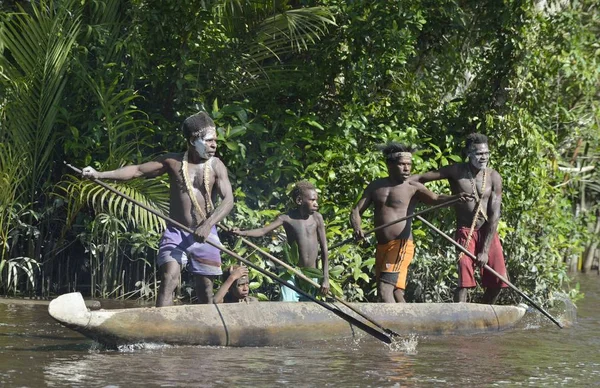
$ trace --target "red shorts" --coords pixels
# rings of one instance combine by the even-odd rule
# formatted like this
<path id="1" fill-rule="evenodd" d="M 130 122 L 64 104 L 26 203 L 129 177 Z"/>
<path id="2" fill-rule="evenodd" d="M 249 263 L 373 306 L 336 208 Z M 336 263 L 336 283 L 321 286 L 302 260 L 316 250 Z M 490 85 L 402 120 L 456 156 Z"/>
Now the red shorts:
<path id="1" fill-rule="evenodd" d="M 461 253 L 458 268 L 459 277 L 458 286 L 461 288 L 471 288 L 476 286 L 475 277 L 476 262 L 465 254 Z M 504 256 L 499 238 L 496 232 L 490 244 L 488 255 L 488 266 L 504 277 L 507 278 Z M 481 285 L 486 288 L 504 288 L 509 287 L 493 274 L 482 267 L 480 271 L 481 277 Z M 482 249 L 485 238 L 485 234 L 478 230 L 474 230 L 469 246 L 465 247 L 468 251 L 476 256 Z M 462 247 L 466 242 L 470 229 L 469 227 L 462 227 L 457 230 L 456 235 L 456 240 Z"/>

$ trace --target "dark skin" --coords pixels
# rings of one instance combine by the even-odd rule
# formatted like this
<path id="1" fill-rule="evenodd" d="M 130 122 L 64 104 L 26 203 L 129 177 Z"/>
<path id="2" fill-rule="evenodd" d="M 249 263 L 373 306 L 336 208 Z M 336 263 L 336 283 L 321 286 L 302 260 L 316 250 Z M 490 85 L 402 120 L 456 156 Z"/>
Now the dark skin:
<path id="1" fill-rule="evenodd" d="M 223 303 L 228 292 L 233 297 L 229 299 L 237 299 L 238 302 L 245 300 L 249 297 L 249 284 L 247 279 L 248 275 L 248 268 L 241 266 L 233 270 L 217 292 L 213 299 L 213 303 L 217 304 L 219 303 Z M 237 280 L 245 276 L 246 281 L 240 284 Z"/>
<path id="2" fill-rule="evenodd" d="M 449 196 L 436 194 L 427 189 L 424 185 L 416 181 L 409 180 L 412 163 L 411 157 L 402 157 L 396 160 L 387 162 L 388 177 L 376 180 L 369 184 L 351 214 L 351 222 L 356 240 L 363 240 L 364 232 L 361 226 L 362 215 L 372 204 L 374 208 L 374 222 L 376 227 L 406 216 L 413 213 L 417 203 L 422 202 L 429 205 L 437 205 L 458 198 L 462 198 L 466 201 L 471 197 L 465 194 Z M 385 244 L 393 240 L 402 239 L 412 240 L 412 218 L 376 231 L 377 244 Z M 405 303 L 404 290 L 386 282 L 378 281 L 378 292 L 383 302 L 388 303 Z"/>
<path id="3" fill-rule="evenodd" d="M 473 144 L 468 151 L 469 157 L 469 163 L 460 163 L 448 166 L 436 171 L 432 171 L 419 175 L 415 175 L 410 178 L 422 183 L 438 180 L 448 179 L 453 194 L 471 193 L 473 189 L 470 181 L 469 170 L 475 181 L 476 189 L 482 199 L 481 210 L 487 217 L 487 221 L 480 214 L 474 227 L 484 232 L 485 238 L 481 252 L 476 252 L 477 264 L 481 266 L 487 264 L 490 245 L 497 230 L 500 217 L 502 193 L 502 179 L 497 171 L 486 167 L 490 156 L 487 144 Z M 477 207 L 477 201 L 457 204 L 455 210 L 458 227 L 471 227 L 473 216 Z M 486 288 L 482 302 L 491 304 L 495 303 L 502 288 Z M 455 293 L 455 302 L 467 302 L 468 289 L 458 287 Z M 483 174 L 483 168 L 487 168 L 486 189 L 482 194 Z"/>
<path id="4" fill-rule="evenodd" d="M 320 247 L 322 260 L 323 274 L 323 280 L 320 291 L 325 296 L 329 291 L 328 268 L 328 254 L 325 227 L 322 215 L 317 212 L 318 208 L 318 196 L 315 190 L 305 190 L 301 195 L 296 198 L 296 203 L 298 207 L 286 214 L 281 215 L 271 223 L 262 228 L 244 231 L 237 229 L 233 229 L 233 233 L 241 236 L 254 237 L 261 237 L 271 232 L 277 228 L 283 225 L 289 244 L 296 243 L 298 247 L 299 259 L 299 265 L 302 267 L 315 268 Z"/>
<path id="5" fill-rule="evenodd" d="M 81 174 L 85 177 L 101 179 L 126 180 L 143 177 L 152 178 L 168 173 L 170 186 L 170 206 L 169 217 L 182 224 L 195 230 L 195 238 L 202 243 L 208 236 L 213 225 L 224 219 L 233 207 L 233 197 L 232 190 L 225 165 L 217 157 L 213 158 L 211 171 L 209 175 L 209 190 L 214 204 L 218 198 L 222 198 L 219 205 L 212 211 L 208 218 L 198 224 L 194 222 L 192 202 L 186 188 L 181 173 L 182 167 L 183 153 L 169 153 L 152 161 L 138 165 L 132 165 L 111 171 L 99 172 L 91 167 L 84 168 Z M 203 138 L 205 146 L 205 153 L 201 156 L 193 144 L 199 137 L 192 137 L 188 139 L 188 172 L 196 199 L 202 208 L 206 209 L 204 179 L 204 170 L 207 159 L 214 156 L 217 148 L 215 131 L 208 131 Z M 160 267 L 161 281 L 156 303 L 157 307 L 173 305 L 173 292 L 179 283 L 181 267 L 177 262 L 172 261 L 164 264 Z M 211 303 L 213 295 L 213 276 L 195 275 L 196 293 L 200 303 Z"/>

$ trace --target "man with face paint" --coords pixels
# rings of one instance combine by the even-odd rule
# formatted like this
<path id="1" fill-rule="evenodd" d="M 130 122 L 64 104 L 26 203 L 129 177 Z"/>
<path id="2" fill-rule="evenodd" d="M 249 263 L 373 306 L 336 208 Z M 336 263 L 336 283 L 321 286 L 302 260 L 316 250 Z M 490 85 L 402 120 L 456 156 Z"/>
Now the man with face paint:
<path id="1" fill-rule="evenodd" d="M 182 131 L 187 143 L 187 150 L 183 153 L 169 153 L 153 161 L 137 165 L 130 165 L 113 171 L 99 172 L 91 167 L 84 168 L 82 172 L 84 177 L 103 179 L 128 180 L 140 177 L 150 178 L 168 173 L 170 186 L 170 208 L 169 217 L 195 230 L 194 235 L 190 235 L 169 224 L 160 241 L 157 262 L 161 276 L 161 282 L 156 303 L 157 307 L 173 305 L 173 292 L 179 283 L 181 267 L 187 265 L 194 277 L 196 292 L 199 303 L 211 303 L 213 296 L 213 282 L 216 277 L 222 274 L 220 254 L 219 250 L 203 242 L 207 239 L 219 244 L 215 225 L 227 216 L 233 206 L 233 194 L 225 165 L 215 156 L 217 135 L 214 123 L 206 113 L 201 112 L 187 118 L 182 125 Z M 221 200 L 217 206 L 213 206 L 219 196 Z"/>
<path id="2" fill-rule="evenodd" d="M 412 150 L 407 146 L 391 142 L 382 149 L 388 172 L 388 177 L 375 180 L 367 186 L 351 214 L 351 222 L 356 240 L 364 239 L 364 233 L 361 226 L 361 216 L 368 207 L 374 204 L 374 221 L 375 227 L 386 224 L 414 213 L 415 207 L 419 201 L 431 205 L 440 204 L 458 198 L 468 200 L 471 196 L 465 193 L 452 196 L 438 195 L 432 192 L 419 182 L 409 180 L 412 164 Z M 405 302 L 404 295 L 408 267 L 413 258 L 414 250 L 412 231 L 412 218 L 376 231 L 377 248 L 375 269 L 379 296 L 384 303 Z"/>
<path id="3" fill-rule="evenodd" d="M 490 156 L 487 137 L 478 133 L 473 133 L 467 136 L 465 150 L 468 155 L 468 162 L 455 164 L 419 175 L 414 175 L 410 178 L 423 183 L 436 180 L 448 179 L 453 194 L 464 193 L 472 193 L 476 201 L 457 204 L 455 208 L 457 223 L 456 240 L 463 246 L 477 257 L 476 263 L 466 255 L 460 253 L 458 266 L 459 278 L 458 287 L 455 292 L 454 298 L 455 302 L 467 302 L 468 290 L 476 286 L 474 274 L 476 264 L 481 267 L 486 263 L 502 276 L 507 277 L 503 253 L 497 232 L 500 215 L 502 190 L 502 181 L 498 172 L 488 167 Z M 482 268 L 481 273 L 482 286 L 486 289 L 483 298 L 483 302 L 491 304 L 495 303 L 502 288 L 508 287 L 491 273 Z"/>

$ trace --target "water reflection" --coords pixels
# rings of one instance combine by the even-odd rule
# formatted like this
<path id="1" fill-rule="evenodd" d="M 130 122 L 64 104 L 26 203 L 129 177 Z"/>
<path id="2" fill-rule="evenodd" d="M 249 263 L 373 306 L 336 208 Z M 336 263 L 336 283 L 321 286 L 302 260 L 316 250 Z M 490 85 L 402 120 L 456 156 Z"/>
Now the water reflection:
<path id="1" fill-rule="evenodd" d="M 411 386 L 584 386 L 597 385 L 600 380 L 600 336 L 596 335 L 600 322 L 600 312 L 596 306 L 600 291 L 598 278 L 582 278 L 582 286 L 587 298 L 578 305 L 576 321 L 568 307 L 557 307 L 555 313 L 575 323 L 570 328 L 561 330 L 536 311 L 529 312 L 516 330 L 482 335 L 441 337 L 435 336 L 406 336 L 388 346 L 365 336 L 352 340 L 305 344 L 290 348 L 251 348 L 183 347 L 143 344 L 122 347 L 119 351 L 107 351 L 76 333 L 59 325 L 48 316 L 46 306 L 17 306 L 0 304 L 0 386 L 44 386 L 107 386 L 122 387 L 134 385 L 191 386 L 279 386 L 286 384 L 301 386 L 346 386 L 350 387 Z"/>

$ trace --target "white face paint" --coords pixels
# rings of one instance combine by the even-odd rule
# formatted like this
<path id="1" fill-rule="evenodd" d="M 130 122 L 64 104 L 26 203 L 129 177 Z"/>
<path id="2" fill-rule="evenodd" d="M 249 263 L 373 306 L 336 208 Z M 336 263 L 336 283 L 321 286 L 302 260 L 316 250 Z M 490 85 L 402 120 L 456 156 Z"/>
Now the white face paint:
<path id="1" fill-rule="evenodd" d="M 473 144 L 470 149 L 469 154 L 469 161 L 476 169 L 481 170 L 487 167 L 489 160 L 490 153 L 487 144 Z"/>
<path id="2" fill-rule="evenodd" d="M 216 141 L 217 137 L 215 131 L 208 131 L 203 138 L 197 138 L 192 144 L 199 156 L 203 159 L 207 159 L 212 156 L 213 156 L 216 150 Z"/>

